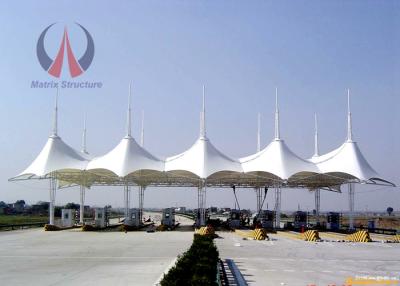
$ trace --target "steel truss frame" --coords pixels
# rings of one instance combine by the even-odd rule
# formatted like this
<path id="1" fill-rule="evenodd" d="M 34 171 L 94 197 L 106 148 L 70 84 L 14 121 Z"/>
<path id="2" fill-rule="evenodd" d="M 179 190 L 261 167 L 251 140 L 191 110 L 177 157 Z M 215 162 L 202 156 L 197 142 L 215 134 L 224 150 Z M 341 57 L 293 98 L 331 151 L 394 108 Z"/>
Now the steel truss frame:
<path id="1" fill-rule="evenodd" d="M 317 222 L 319 217 L 320 197 L 320 189 L 324 190 L 340 192 L 341 185 L 348 184 L 349 188 L 349 227 L 353 229 L 354 195 L 354 183 L 363 184 L 369 184 L 387 186 L 395 186 L 391 183 L 380 179 L 374 178 L 367 181 L 361 181 L 350 175 L 343 173 L 317 174 L 315 173 L 302 173 L 296 174 L 287 180 L 283 180 L 271 174 L 261 172 L 251 173 L 220 172 L 219 176 L 213 175 L 207 180 L 202 180 L 194 176 L 177 174 L 173 172 L 152 172 L 146 173 L 141 171 L 134 173 L 122 178 L 109 174 L 101 174 L 89 171 L 64 171 L 52 172 L 43 177 L 29 176 L 10 179 L 10 181 L 17 181 L 37 179 L 40 180 L 49 179 L 50 183 L 50 203 L 49 210 L 50 224 L 54 224 L 54 210 L 57 182 L 59 182 L 59 187 L 66 188 L 80 185 L 80 201 L 81 205 L 80 214 L 80 222 L 83 223 L 83 219 L 85 192 L 85 187 L 89 188 L 92 186 L 124 186 L 124 196 L 125 218 L 129 217 L 131 193 L 131 186 L 139 186 L 139 216 L 141 222 L 143 213 L 144 192 L 147 187 L 196 187 L 198 192 L 198 208 L 199 216 L 198 225 L 205 225 L 206 221 L 206 198 L 207 188 L 230 188 L 233 186 L 240 188 L 250 188 L 256 190 L 257 202 L 257 211 L 260 211 L 262 198 L 262 194 L 261 187 L 275 188 L 275 209 L 276 213 L 275 222 L 276 227 L 280 228 L 281 192 L 281 188 L 304 188 L 315 190 L 315 199 L 317 215 Z"/>

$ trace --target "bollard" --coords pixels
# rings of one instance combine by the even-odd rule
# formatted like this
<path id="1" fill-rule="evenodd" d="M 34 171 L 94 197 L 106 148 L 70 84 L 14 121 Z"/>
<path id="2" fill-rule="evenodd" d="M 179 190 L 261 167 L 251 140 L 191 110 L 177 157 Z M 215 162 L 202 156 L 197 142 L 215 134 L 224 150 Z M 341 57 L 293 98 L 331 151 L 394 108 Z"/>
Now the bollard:
<path id="1" fill-rule="evenodd" d="M 353 242 L 370 242 L 372 241 L 369 235 L 369 232 L 364 230 L 361 230 L 356 232 L 352 234 L 351 234 L 346 237 L 346 240 Z"/>
<path id="2" fill-rule="evenodd" d="M 266 230 L 262 228 L 257 228 L 257 229 L 249 231 L 250 230 L 241 230 L 237 229 L 236 228 L 235 233 L 247 238 L 250 238 L 256 240 L 263 240 L 268 239 L 268 237 L 266 233 Z"/>
<path id="3" fill-rule="evenodd" d="M 268 238 L 267 234 L 265 229 L 261 228 L 259 228 L 254 230 L 253 231 L 253 238 L 256 240 L 264 240 Z"/>
<path id="4" fill-rule="evenodd" d="M 306 241 L 315 241 L 313 242 L 320 240 L 319 234 L 317 230 L 309 230 L 301 234 L 300 235 L 300 239 L 302 239 Z"/>
<path id="5" fill-rule="evenodd" d="M 209 226 L 205 226 L 207 227 L 202 227 L 198 229 L 195 229 L 195 234 L 204 235 L 215 235 L 215 231 L 213 227 Z"/>

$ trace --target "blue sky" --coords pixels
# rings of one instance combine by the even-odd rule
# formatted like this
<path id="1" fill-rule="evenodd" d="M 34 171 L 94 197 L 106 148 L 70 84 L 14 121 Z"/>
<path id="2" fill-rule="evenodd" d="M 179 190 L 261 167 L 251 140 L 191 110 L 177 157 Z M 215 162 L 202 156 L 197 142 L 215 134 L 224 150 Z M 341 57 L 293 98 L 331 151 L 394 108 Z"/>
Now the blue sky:
<path id="1" fill-rule="evenodd" d="M 85 38 L 73 23 L 78 22 L 88 29 L 95 42 L 95 57 L 91 66 L 77 81 L 102 81 L 103 87 L 97 90 L 79 89 L 61 90 L 59 134 L 66 142 L 76 148 L 80 148 L 83 113 L 88 114 L 88 150 L 95 155 L 103 154 L 115 146 L 124 134 L 128 84 L 133 81 L 134 136 L 139 136 L 141 110 L 145 110 L 145 147 L 159 157 L 171 156 L 188 148 L 198 136 L 202 83 L 207 86 L 207 132 L 214 145 L 231 157 L 245 156 L 255 152 L 257 112 L 262 112 L 262 146 L 266 146 L 273 138 L 274 89 L 279 87 L 282 136 L 293 151 L 305 158 L 313 154 L 313 113 L 319 113 L 320 152 L 327 152 L 340 145 L 346 138 L 346 89 L 351 88 L 354 137 L 372 166 L 384 177 L 399 184 L 400 141 L 399 56 L 399 3 L 395 1 L 122 1 L 121 1 L 1 1 L 0 6 L 0 72 L 1 86 L 0 127 L 1 161 L 0 200 L 11 201 L 23 198 L 30 202 L 48 199 L 47 183 L 11 183 L 6 180 L 21 171 L 36 157 L 51 130 L 55 90 L 30 88 L 31 80 L 48 81 L 54 79 L 40 67 L 36 57 L 36 44 L 41 31 L 51 23 L 58 22 L 46 39 L 46 47 L 53 58 L 60 44 L 64 24 L 69 28 L 71 45 L 78 59 L 85 48 Z M 389 205 L 400 210 L 400 194 L 397 188 L 379 189 L 362 186 L 357 189 L 356 208 L 383 210 Z M 195 189 L 150 189 L 146 194 L 145 206 L 196 205 Z M 95 188 L 86 195 L 89 204 L 122 206 L 123 190 L 112 188 Z M 283 190 L 283 209 L 313 208 L 313 196 L 305 190 Z M 347 194 L 322 193 L 322 209 L 347 210 Z M 231 190 L 210 190 L 207 204 L 232 207 L 234 202 Z M 241 207 L 255 208 L 255 193 L 250 190 L 238 190 Z M 57 204 L 79 200 L 78 190 L 70 189 L 58 193 Z M 71 80 L 64 68 L 63 79 Z M 267 199 L 272 206 L 273 197 L 271 193 Z"/>

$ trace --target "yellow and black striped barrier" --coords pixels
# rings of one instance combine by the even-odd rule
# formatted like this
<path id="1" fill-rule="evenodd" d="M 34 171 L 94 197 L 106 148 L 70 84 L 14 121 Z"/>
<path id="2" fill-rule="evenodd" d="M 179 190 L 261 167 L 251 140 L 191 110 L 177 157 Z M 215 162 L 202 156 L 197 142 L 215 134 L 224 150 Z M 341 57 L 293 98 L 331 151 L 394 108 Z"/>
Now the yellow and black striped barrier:
<path id="1" fill-rule="evenodd" d="M 195 234 L 204 235 L 214 235 L 215 233 L 215 229 L 210 226 L 205 226 L 207 227 L 202 227 L 198 229 L 195 229 Z"/>
<path id="2" fill-rule="evenodd" d="M 353 242 L 370 242 L 372 241 L 369 235 L 369 232 L 364 230 L 361 230 L 356 232 L 352 234 L 351 234 L 346 237 L 346 240 Z"/>
<path id="3" fill-rule="evenodd" d="M 300 239 L 307 241 L 312 241 L 314 242 L 320 240 L 319 234 L 317 230 L 308 230 L 305 232 L 300 234 Z"/>
<path id="4" fill-rule="evenodd" d="M 258 229 L 252 230 L 245 230 L 235 229 L 235 233 L 236 233 L 247 238 L 250 238 L 256 240 L 264 240 L 268 238 L 267 234 L 265 229 L 259 228 Z"/>
<path id="5" fill-rule="evenodd" d="M 268 238 L 267 234 L 265 229 L 261 228 L 259 228 L 254 230 L 253 231 L 253 238 L 256 240 L 264 240 Z"/>
<path id="6" fill-rule="evenodd" d="M 398 243 L 400 243 L 400 234 L 398 234 L 394 236 L 392 241 Z"/>
<path id="7" fill-rule="evenodd" d="M 252 239 L 253 237 L 253 231 L 251 230 L 247 230 L 235 229 L 235 233 L 241 236 Z"/>

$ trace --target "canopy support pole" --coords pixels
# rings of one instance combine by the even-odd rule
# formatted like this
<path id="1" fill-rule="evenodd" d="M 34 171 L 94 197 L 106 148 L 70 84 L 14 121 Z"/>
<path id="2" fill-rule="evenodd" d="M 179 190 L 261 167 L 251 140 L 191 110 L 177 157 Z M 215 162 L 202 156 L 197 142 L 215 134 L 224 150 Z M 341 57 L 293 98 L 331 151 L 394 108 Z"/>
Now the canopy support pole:
<path id="1" fill-rule="evenodd" d="M 143 215 L 144 196 L 145 187 L 143 186 L 139 186 L 139 219 L 140 223 L 142 223 Z"/>
<path id="2" fill-rule="evenodd" d="M 124 189 L 124 199 L 125 211 L 124 213 L 125 217 L 125 221 L 129 220 L 129 216 L 130 198 L 130 187 L 128 183 L 129 182 L 125 182 Z"/>
<path id="3" fill-rule="evenodd" d="M 262 188 L 258 187 L 256 188 L 255 189 L 257 200 L 257 214 L 260 214 L 262 206 Z"/>
<path id="4" fill-rule="evenodd" d="M 350 183 L 348 184 L 349 198 L 349 230 L 354 230 L 354 214 L 355 200 L 354 202 L 355 194 L 355 187 L 354 183 Z"/>
<path id="5" fill-rule="evenodd" d="M 206 184 L 204 184 L 204 188 L 203 192 L 204 190 L 203 197 L 203 220 L 205 226 L 206 223 L 206 207 L 207 189 Z"/>
<path id="6" fill-rule="evenodd" d="M 240 212 L 240 206 L 237 198 L 236 191 L 236 187 L 234 184 L 232 187 L 234 195 L 235 201 L 235 209 L 238 209 Z"/>
<path id="7" fill-rule="evenodd" d="M 49 223 L 50 225 L 54 225 L 54 214 L 55 200 L 57 184 L 57 183 L 54 171 L 51 175 L 50 180 L 50 194 L 49 213 Z"/>
<path id="8" fill-rule="evenodd" d="M 280 228 L 280 224 L 281 210 L 281 189 L 279 186 L 275 188 L 275 228 Z"/>
<path id="9" fill-rule="evenodd" d="M 320 189 L 316 189 L 315 192 L 315 209 L 316 225 L 319 226 L 320 224 Z"/>
<path id="10" fill-rule="evenodd" d="M 84 209 L 85 193 L 85 187 L 81 185 L 80 188 L 80 224 L 84 225 Z"/>
<path id="11" fill-rule="evenodd" d="M 204 226 L 205 224 L 206 218 L 205 214 L 206 196 L 206 187 L 205 183 L 203 187 L 201 184 L 198 188 L 198 215 L 199 213 L 198 222 L 198 226 Z"/>
<path id="12" fill-rule="evenodd" d="M 197 194 L 198 196 L 197 201 L 198 199 L 198 205 L 197 218 L 197 222 L 196 222 L 198 226 L 201 226 L 201 186 L 198 186 Z"/>

